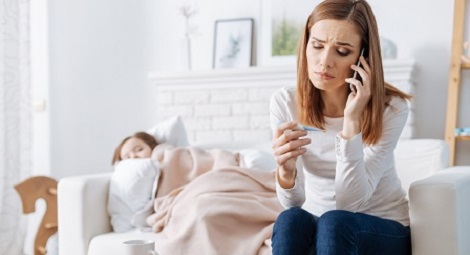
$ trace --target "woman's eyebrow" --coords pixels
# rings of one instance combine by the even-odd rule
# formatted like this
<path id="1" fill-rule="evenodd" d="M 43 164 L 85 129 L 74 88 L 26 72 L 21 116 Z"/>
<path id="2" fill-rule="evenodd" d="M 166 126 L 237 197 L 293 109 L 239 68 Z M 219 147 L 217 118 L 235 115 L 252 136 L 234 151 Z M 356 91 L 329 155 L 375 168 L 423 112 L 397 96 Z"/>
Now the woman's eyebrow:
<path id="1" fill-rule="evenodd" d="M 336 42 L 337 45 L 345 46 L 349 46 L 354 48 L 350 43 L 344 42 Z M 327 41 L 323 40 L 322 40 L 318 38 L 312 36 L 311 39 L 319 42 L 324 43 Z"/>
<path id="2" fill-rule="evenodd" d="M 312 36 L 311 39 L 312 40 L 318 41 L 319 42 L 324 43 L 327 41 L 323 40 L 322 40 L 318 38 Z"/>
<path id="3" fill-rule="evenodd" d="M 354 46 L 349 43 L 345 42 L 336 42 L 337 45 L 345 46 L 349 46 L 354 48 Z"/>

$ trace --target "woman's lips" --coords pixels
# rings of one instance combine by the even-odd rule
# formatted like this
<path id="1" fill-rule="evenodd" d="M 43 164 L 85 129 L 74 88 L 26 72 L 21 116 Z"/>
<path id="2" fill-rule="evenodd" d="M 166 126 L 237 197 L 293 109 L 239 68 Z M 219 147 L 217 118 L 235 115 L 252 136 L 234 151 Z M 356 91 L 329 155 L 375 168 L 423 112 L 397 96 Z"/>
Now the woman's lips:
<path id="1" fill-rule="evenodd" d="M 330 74 L 321 72 L 315 72 L 316 76 L 322 79 L 327 80 L 332 79 L 335 77 Z"/>

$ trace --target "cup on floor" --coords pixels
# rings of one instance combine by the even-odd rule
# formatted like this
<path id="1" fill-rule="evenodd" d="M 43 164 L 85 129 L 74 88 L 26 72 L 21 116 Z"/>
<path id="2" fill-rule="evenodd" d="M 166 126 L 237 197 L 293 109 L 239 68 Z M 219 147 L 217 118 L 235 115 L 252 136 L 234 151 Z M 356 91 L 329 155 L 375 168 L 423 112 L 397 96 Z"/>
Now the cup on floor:
<path id="1" fill-rule="evenodd" d="M 129 240 L 123 242 L 125 253 L 123 254 L 128 255 L 160 255 L 154 250 L 155 248 L 155 241 L 151 240 Z"/>

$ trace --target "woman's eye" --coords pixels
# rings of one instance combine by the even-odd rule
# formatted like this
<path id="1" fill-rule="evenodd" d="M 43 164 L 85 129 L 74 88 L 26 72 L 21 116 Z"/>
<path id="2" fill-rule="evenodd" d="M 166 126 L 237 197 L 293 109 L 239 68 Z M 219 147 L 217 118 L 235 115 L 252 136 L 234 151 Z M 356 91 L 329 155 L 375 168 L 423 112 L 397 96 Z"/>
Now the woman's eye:
<path id="1" fill-rule="evenodd" d="M 320 45 L 313 44 L 313 48 L 315 49 L 319 49 L 324 48 Z"/>
<path id="2" fill-rule="evenodd" d="M 345 56 L 349 55 L 350 52 L 346 50 L 337 50 L 338 54 L 341 56 Z"/>

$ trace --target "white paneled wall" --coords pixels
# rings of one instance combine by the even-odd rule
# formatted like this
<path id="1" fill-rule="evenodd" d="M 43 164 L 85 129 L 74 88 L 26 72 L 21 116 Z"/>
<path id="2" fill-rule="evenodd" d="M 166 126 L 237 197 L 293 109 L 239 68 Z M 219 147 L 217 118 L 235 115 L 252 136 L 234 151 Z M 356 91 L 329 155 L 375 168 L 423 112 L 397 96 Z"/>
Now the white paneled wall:
<path id="1" fill-rule="evenodd" d="M 234 141 L 244 141 L 249 140 L 262 142 L 271 139 L 271 132 L 269 122 L 269 101 L 272 93 L 277 89 L 284 86 L 295 86 L 296 73 L 294 67 L 278 67 L 255 67 L 247 69 L 217 70 L 205 70 L 186 72 L 161 73 L 155 72 L 150 74 L 151 83 L 157 87 L 156 103 L 157 107 L 157 114 L 160 120 L 176 115 L 182 116 L 185 123 L 189 138 L 192 144 Z M 413 60 L 388 60 L 384 62 L 385 79 L 392 84 L 409 93 L 413 93 L 413 83 L 411 79 Z M 402 138 L 411 138 L 413 134 L 413 114 L 411 114 L 403 134 Z"/>

